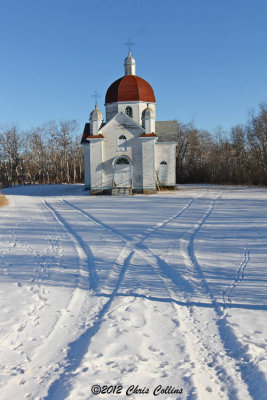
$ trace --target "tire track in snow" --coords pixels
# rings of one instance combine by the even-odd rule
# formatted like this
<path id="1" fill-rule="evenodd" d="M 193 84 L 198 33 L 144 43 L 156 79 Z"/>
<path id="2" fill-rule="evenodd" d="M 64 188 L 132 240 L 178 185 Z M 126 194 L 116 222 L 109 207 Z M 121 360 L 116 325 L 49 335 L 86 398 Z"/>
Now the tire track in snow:
<path id="1" fill-rule="evenodd" d="M 141 239 L 139 238 L 134 240 L 121 233 L 115 229 L 99 220 L 88 212 L 85 211 L 65 200 L 61 200 L 65 203 L 70 207 L 74 209 L 92 221 L 98 226 L 102 228 L 110 234 L 115 235 L 125 243 L 124 247 L 119 254 L 116 260 L 113 264 L 107 280 L 107 286 L 109 286 L 110 280 L 114 281 L 114 276 L 118 276 L 120 269 L 124 262 L 124 261 L 133 250 L 134 253 L 137 249 L 140 253 L 141 248 L 142 250 L 143 242 L 156 232 L 163 228 L 173 221 L 178 218 L 194 204 L 195 200 L 202 196 L 205 193 L 201 193 L 197 195 L 178 212 L 167 218 L 162 222 L 157 224 L 155 227 L 149 228 L 143 233 Z M 150 249 L 145 246 L 144 247 L 154 256 Z"/>
<path id="2" fill-rule="evenodd" d="M 234 381 L 224 366 L 224 360 L 221 356 L 217 354 L 219 348 L 223 349 L 223 343 L 215 341 L 216 346 L 213 351 L 209 346 L 209 342 L 203 343 L 204 335 L 200 334 L 201 324 L 197 321 L 203 311 L 198 311 L 196 316 L 192 306 L 188 306 L 187 310 L 183 307 L 176 303 L 176 294 L 172 288 L 172 283 L 175 285 L 183 296 L 186 303 L 190 303 L 190 298 L 186 294 L 183 285 L 188 284 L 186 280 L 181 284 L 181 278 L 174 270 L 170 270 L 169 265 L 159 256 L 154 254 L 148 247 L 143 245 L 140 252 L 148 259 L 150 254 L 156 261 L 156 263 L 150 263 L 154 268 L 155 271 L 161 279 L 166 289 L 170 296 L 174 301 L 173 306 L 180 322 L 180 328 L 187 339 L 188 351 L 191 361 L 196 360 L 203 365 L 201 367 L 197 365 L 191 378 L 195 381 L 195 389 L 199 391 L 200 400 L 209 396 L 210 390 L 213 394 L 216 388 L 221 398 L 228 399 L 228 394 L 232 400 L 238 399 Z M 186 233 L 180 241 L 183 243 L 183 247 L 187 269 L 193 273 L 195 272 L 194 256 L 192 258 L 193 242 L 198 231 L 208 218 L 214 209 L 217 198 L 214 198 L 211 202 L 203 217 L 191 228 Z M 207 373 L 210 377 L 211 386 L 202 387 L 203 383 L 207 380 Z M 195 399 L 196 392 L 193 387 L 188 399 Z M 204 276 L 201 274 L 201 281 L 197 283 L 203 285 Z M 241 395 L 248 395 L 246 388 Z M 205 285 L 205 291 L 210 292 L 209 288 Z M 233 370 L 233 376 L 235 375 L 234 366 L 231 366 Z M 228 388 L 228 393 L 224 391 Z M 197 357 L 201 354 L 201 358 Z"/>
<path id="3" fill-rule="evenodd" d="M 185 237 L 183 245 L 187 242 L 189 259 L 187 259 L 187 263 L 190 268 L 192 272 L 196 266 L 196 260 L 194 254 L 194 250 L 193 245 L 194 239 L 202 225 L 203 225 L 213 210 L 215 205 L 215 200 L 213 200 L 209 208 L 208 212 L 204 216 L 203 220 L 194 225 L 195 229 L 191 229 Z M 168 219 L 168 221 L 165 220 L 160 226 L 158 226 L 146 235 L 143 235 L 143 238 L 136 243 L 128 242 L 128 246 L 131 245 L 129 249 L 124 248 L 118 258 L 121 256 L 125 259 L 126 256 L 130 251 L 131 259 L 135 251 L 142 251 L 139 245 L 154 232 L 164 226 L 169 222 L 176 218 L 192 204 L 192 200 L 183 210 Z M 114 298 L 126 272 L 125 264 L 124 262 L 120 272 L 119 279 L 109 301 L 103 308 L 99 314 L 98 318 L 103 321 L 104 317 L 109 310 L 109 308 Z M 201 277 L 201 281 L 202 285 L 204 284 L 205 291 L 210 295 L 212 294 L 202 272 L 200 265 L 197 269 L 198 275 L 202 276 Z M 117 232 L 114 232 L 113 228 L 111 228 L 105 224 L 104 224 L 103 228 L 114 234 L 114 233 L 125 241 L 127 247 L 127 238 L 123 235 Z M 221 369 L 221 367 L 217 375 L 216 370 L 214 374 L 218 377 L 218 374 L 222 375 L 222 373 L 224 377 L 223 382 L 228 383 L 224 373 L 226 372 Z M 100 329 L 102 322 L 98 322 L 98 328 L 92 336 L 91 331 L 88 346 L 92 338 L 98 331 Z M 235 397 L 235 391 L 231 391 L 231 399 L 238 398 L 239 397 Z M 99 225 L 101 225 L 101 221 L 93 221 Z M 84 215 L 88 214 L 82 210 L 79 211 Z M 213 305 L 215 300 L 211 295 Z M 188 263 L 188 260 L 191 260 L 191 263 Z M 72 368 L 72 372 L 73 370 L 76 368 Z M 215 360 L 213 363 L 216 364 Z M 89 328 L 90 330 L 93 328 Z M 72 206 L 71 204 L 68 205 Z"/>
<path id="4" fill-rule="evenodd" d="M 79 278 L 80 287 L 83 288 L 87 281 L 89 290 L 95 290 L 97 285 L 97 279 L 95 263 L 94 257 L 89 247 L 77 232 L 75 232 L 71 225 L 66 221 L 54 207 L 45 200 L 44 199 L 43 203 L 52 214 L 54 218 L 67 232 L 71 238 L 74 244 L 77 254 L 79 258 L 80 271 Z"/>
<path id="5" fill-rule="evenodd" d="M 51 236 L 49 236 L 45 239 L 50 243 L 45 249 L 40 252 L 36 250 L 26 242 L 16 237 L 16 245 L 22 247 L 27 253 L 35 258 L 39 269 L 36 269 L 36 277 L 31 281 L 37 284 L 36 288 L 32 286 L 30 290 L 37 299 L 34 304 L 32 309 L 29 313 L 29 317 L 33 316 L 35 320 L 35 325 L 39 323 L 37 320 L 41 317 L 36 316 L 36 312 L 41 309 L 46 305 L 46 289 L 41 286 L 44 278 L 45 278 L 48 266 L 54 256 L 49 254 L 54 252 L 57 241 Z M 53 370 L 57 370 L 58 365 L 53 366 L 48 364 L 45 371 L 40 363 L 40 359 L 46 358 L 50 362 L 51 355 L 49 351 L 49 343 L 51 347 L 58 342 L 58 337 L 62 335 L 62 325 L 67 316 L 61 313 L 61 314 L 46 337 L 44 342 L 35 350 L 31 356 L 31 359 L 26 353 L 27 361 L 32 361 L 32 365 L 31 369 L 35 369 L 37 376 L 42 374 L 41 383 L 53 374 Z M 37 204 L 42 214 L 44 208 L 61 227 L 71 236 L 69 231 L 67 229 L 51 210 L 48 204 L 43 199 L 42 206 Z M 76 293 L 72 295 L 67 307 L 75 309 L 76 313 L 82 300 L 80 293 Z M 23 389 L 26 389 L 31 380 L 27 374 L 27 367 L 24 367 L 25 361 L 19 364 L 26 372 L 23 382 Z M 8 392 L 8 387 L 16 387 L 17 383 L 17 378 L 11 378 L 8 384 L 5 388 Z M 24 331 L 29 320 L 28 318 L 20 326 L 18 330 L 18 334 Z M 16 347 L 20 348 L 19 337 L 15 341 L 19 345 Z"/>
<path id="6" fill-rule="evenodd" d="M 45 200 L 42 200 L 42 205 L 48 212 L 60 227 L 66 232 L 73 242 L 79 259 L 79 266 L 81 274 L 79 274 L 78 281 L 78 287 L 76 287 L 66 308 L 69 310 L 73 310 L 73 314 L 78 318 L 82 309 L 83 305 L 88 298 L 88 292 L 79 290 L 79 286 L 83 288 L 85 284 L 90 287 L 88 281 L 88 275 L 87 271 L 89 262 L 92 261 L 92 256 L 87 245 L 83 246 L 83 242 L 70 226 L 54 207 Z M 36 368 L 36 372 L 40 377 L 40 383 L 52 381 L 54 380 L 54 371 L 59 371 L 62 367 L 62 362 L 60 361 L 51 363 L 51 355 L 48 350 L 50 346 L 54 346 L 55 343 L 60 343 L 60 338 L 62 335 L 62 327 L 69 317 L 67 313 L 61 313 L 45 340 L 33 355 L 32 360 L 32 368 Z M 40 363 L 40 359 L 47 366 L 44 370 Z M 25 390 L 30 381 L 26 379 L 24 384 Z M 60 357 L 60 348 L 56 349 Z M 95 314 L 95 309 L 91 314 Z M 67 342 L 64 346 L 68 346 Z"/>
<path id="7" fill-rule="evenodd" d="M 129 238 L 125 236 L 120 234 L 116 229 L 112 229 L 107 225 L 103 223 L 89 213 L 82 210 L 76 206 L 65 200 L 61 201 L 66 204 L 70 208 L 71 208 L 83 216 L 84 216 L 99 227 L 107 232 L 113 236 L 116 235 L 119 239 L 123 241 L 124 246 L 117 256 L 115 261 L 112 265 L 111 271 L 109 273 L 106 285 L 107 289 L 112 286 L 111 281 L 111 277 L 113 277 L 112 280 L 114 283 L 114 279 L 118 278 L 120 269 L 123 268 L 124 263 L 134 247 Z"/>
<path id="8" fill-rule="evenodd" d="M 70 393 L 72 386 L 70 382 L 72 376 L 75 376 L 75 370 L 79 367 L 84 356 L 88 350 L 92 339 L 100 329 L 106 317 L 112 310 L 110 310 L 114 299 L 119 289 L 132 258 L 136 250 L 136 243 L 134 241 L 130 241 L 127 237 L 121 234 L 117 231 L 93 217 L 88 213 L 84 211 L 64 200 L 64 202 L 77 211 L 113 235 L 115 234 L 127 244 L 125 246 L 119 254 L 115 263 L 118 268 L 115 272 L 113 264 L 113 271 L 117 277 L 117 281 L 108 301 L 105 304 L 96 316 L 92 326 L 87 329 L 79 338 L 68 345 L 69 349 L 65 358 L 62 372 L 57 380 L 52 383 L 48 391 L 48 394 L 45 400 L 51 400 L 63 395 L 64 398 Z M 157 230 L 169 222 L 183 213 L 192 203 L 194 200 L 193 198 L 185 207 L 173 216 L 167 219 L 159 226 L 157 226 L 139 240 L 138 243 L 140 243 Z"/>
<path id="9" fill-rule="evenodd" d="M 152 267 L 156 274 L 162 282 L 165 289 L 169 296 L 173 301 L 169 302 L 173 309 L 174 313 L 177 317 L 177 321 L 172 316 L 172 319 L 180 330 L 184 332 L 182 328 L 184 324 L 184 314 L 178 312 L 178 308 L 176 305 L 175 293 L 173 291 L 171 287 L 171 282 L 173 282 L 173 277 L 170 278 L 168 273 L 166 273 L 166 269 L 162 268 L 162 264 L 163 260 L 158 256 L 153 253 L 150 249 L 143 245 L 135 251 L 145 258 L 150 266 Z M 195 393 L 196 385 L 194 386 L 193 382 L 192 375 L 188 375 L 188 371 L 183 375 L 184 377 L 185 385 L 190 385 L 191 389 L 189 393 L 187 393 L 187 400 L 196 400 Z M 185 362 L 183 368 L 187 370 L 192 367 L 192 360 Z M 145 296 L 146 300 L 150 300 L 150 296 Z M 187 346 L 187 336 L 185 335 L 183 336 L 186 337 L 185 344 Z M 190 356 L 190 353 L 187 348 L 187 352 Z M 168 264 L 165 265 L 168 267 Z"/>
<path id="10" fill-rule="evenodd" d="M 244 394 L 247 388 L 250 395 L 253 399 L 257 400 L 262 397 L 263 394 L 267 392 L 267 383 L 264 375 L 252 361 L 245 360 L 246 348 L 238 340 L 231 327 L 227 322 L 226 317 L 222 308 L 215 298 L 209 285 L 205 278 L 201 267 L 196 258 L 194 248 L 194 241 L 198 232 L 207 220 L 215 208 L 215 203 L 219 196 L 213 200 L 208 211 L 201 222 L 195 225 L 195 229 L 188 232 L 183 247 L 185 251 L 185 259 L 189 268 L 193 268 L 196 272 L 204 291 L 208 294 L 213 305 L 216 316 L 216 322 L 220 340 L 224 347 L 226 354 L 231 357 L 235 364 L 233 367 L 238 373 L 233 375 L 239 382 L 243 384 Z M 243 393 L 239 398 L 239 393 L 233 391 L 230 396 L 236 396 L 241 400 L 245 398 Z M 240 268 L 241 275 L 247 263 L 244 263 Z"/>
<path id="11" fill-rule="evenodd" d="M 263 374 L 253 364 L 246 368 L 247 372 L 245 373 L 237 359 L 241 357 L 247 351 L 241 347 L 231 328 L 223 317 L 223 313 L 221 307 L 217 302 L 205 278 L 202 270 L 196 258 L 194 251 L 194 241 L 198 232 L 205 223 L 214 209 L 216 201 L 221 196 L 218 196 L 212 200 L 207 211 L 203 217 L 187 231 L 182 240 L 182 248 L 187 270 L 191 272 L 192 276 L 192 282 L 201 286 L 206 294 L 210 299 L 214 310 L 217 315 L 216 323 L 219 341 L 215 347 L 215 351 L 209 348 L 209 342 L 205 343 L 207 347 L 200 349 L 200 353 L 206 352 L 206 360 L 210 360 L 210 353 L 213 353 L 211 361 L 207 361 L 209 367 L 209 371 L 213 371 L 213 376 L 221 381 L 221 383 L 227 386 L 231 400 L 249 398 L 248 390 L 255 400 L 259 398 L 259 393 L 255 384 L 251 382 L 247 389 L 247 384 L 250 374 L 254 375 L 256 380 L 258 378 L 263 386 L 262 392 L 263 394 L 266 387 Z M 144 250 L 156 258 L 158 267 L 162 272 L 160 276 L 165 284 L 166 289 L 172 294 L 171 296 L 176 303 L 176 297 L 167 279 L 177 286 L 179 277 L 174 271 L 169 271 L 169 265 L 164 262 L 160 257 L 156 255 L 146 246 L 138 243 L 137 246 L 145 256 Z M 224 361 L 225 355 L 217 354 L 217 350 L 221 343 L 224 352 L 228 358 L 228 363 L 232 361 L 232 365 L 228 365 L 230 370 L 232 367 L 232 374 L 228 374 L 224 366 Z M 190 324 L 186 334 L 190 335 L 192 331 L 190 328 L 195 324 L 199 315 L 199 311 L 195 316 L 194 308 L 189 307 L 190 313 Z M 232 377 L 233 375 L 241 388 L 241 393 L 237 392 L 236 386 Z M 202 344 L 200 339 L 199 343 L 192 342 L 192 348 Z M 239 348 L 239 357 L 234 356 L 234 350 Z M 201 383 L 205 377 L 204 374 L 201 378 L 201 373 L 197 381 Z M 180 315 L 181 320 L 183 320 L 184 315 L 182 311 Z M 190 302 L 189 297 L 185 301 Z M 182 285 L 178 285 L 179 290 Z M 253 372 L 254 366 L 256 370 Z M 217 379 L 213 379 L 215 383 Z M 195 274 L 197 277 L 197 283 L 196 280 Z M 223 390 L 226 390 L 224 385 Z M 205 391 L 202 395 L 205 396 Z"/>
<path id="12" fill-rule="evenodd" d="M 71 380 L 76 375 L 75 370 L 79 367 L 84 356 L 87 352 L 92 339 L 97 333 L 100 330 L 105 318 L 109 311 L 115 297 L 118 291 L 122 281 L 129 266 L 134 253 L 134 251 L 131 251 L 126 258 L 120 271 L 119 276 L 113 291 L 110 296 L 109 300 L 104 305 L 95 318 L 93 323 L 79 338 L 68 345 L 69 349 L 67 353 L 63 367 L 64 369 L 57 380 L 53 382 L 48 391 L 48 395 L 43 400 L 49 400 L 61 398 L 66 398 L 69 394 L 72 388 Z"/>
<path id="13" fill-rule="evenodd" d="M 115 235 L 126 244 L 119 254 L 116 260 L 113 264 L 106 283 L 106 287 L 112 286 L 112 282 L 114 281 L 114 277 L 118 276 L 120 266 L 123 265 L 123 260 L 127 258 L 131 251 L 135 251 L 145 240 L 160 229 L 161 229 L 174 220 L 179 217 L 192 205 L 196 198 L 201 197 L 202 193 L 194 198 L 182 208 L 179 212 L 174 214 L 160 223 L 153 227 L 148 228 L 142 235 L 141 239 L 139 238 L 135 240 L 121 233 L 117 230 L 99 220 L 88 212 L 83 210 L 69 202 L 65 200 L 62 200 L 70 207 L 71 207 L 83 215 L 110 234 Z"/>
<path id="14" fill-rule="evenodd" d="M 184 213 L 192 204 L 195 200 L 202 195 L 202 193 L 194 198 L 188 203 L 178 212 L 167 218 L 162 222 L 153 227 L 148 228 L 142 235 L 143 236 L 140 240 L 139 238 L 134 240 L 126 235 L 123 234 L 116 229 L 107 224 L 103 223 L 102 221 L 95 217 L 90 213 L 79 208 L 68 201 L 64 200 L 62 201 L 67 204 L 71 207 L 75 209 L 83 215 L 90 219 L 93 222 L 113 235 L 115 235 L 125 242 L 134 244 L 137 243 L 142 242 L 147 238 L 166 225 Z"/>
<path id="15" fill-rule="evenodd" d="M 196 273 L 200 281 L 200 282 L 206 293 L 210 298 L 213 304 L 216 305 L 214 296 L 205 278 L 202 270 L 196 258 L 194 250 L 194 241 L 198 233 L 201 228 L 205 223 L 215 208 L 215 204 L 217 200 L 220 196 L 217 195 L 217 197 L 211 201 L 207 211 L 201 219 L 188 230 L 187 230 L 182 239 L 180 239 L 180 246 L 187 270 L 192 273 Z"/>
<path id="16" fill-rule="evenodd" d="M 196 259 L 194 255 L 194 248 L 193 244 L 195 236 L 201 227 L 206 221 L 214 208 L 216 199 L 211 202 L 209 209 L 202 219 L 195 225 L 193 230 L 191 229 L 184 238 L 183 248 L 187 247 L 184 245 L 187 241 L 188 256 L 187 263 L 192 273 L 196 270 L 201 279 L 201 283 L 207 293 L 210 297 L 214 306 L 216 305 L 215 300 L 211 292 L 202 272 L 201 267 L 196 264 Z M 166 220 L 159 226 L 158 226 L 148 233 L 143 235 L 142 239 L 134 243 L 128 241 L 128 245 L 131 245 L 127 252 L 131 251 L 130 256 L 131 259 L 135 251 L 141 252 L 144 256 L 144 249 L 141 243 L 154 232 L 160 229 L 175 218 L 179 217 L 192 203 L 194 198 L 189 204 L 185 206 L 183 210 Z M 233 389 L 233 383 L 232 378 L 228 377 L 224 367 L 218 367 L 218 363 L 215 358 L 210 364 L 210 368 L 214 368 L 214 376 L 226 385 L 231 386 L 230 392 L 231 394 L 231 399 L 237 399 L 235 389 Z M 103 308 L 99 315 L 99 316 L 102 321 L 108 310 L 119 288 L 128 267 L 126 268 L 124 263 L 120 272 L 119 279 L 110 299 Z M 114 234 L 115 233 L 127 243 L 127 238 L 123 235 L 115 231 L 107 225 L 104 224 L 103 228 Z M 158 267 L 162 270 L 163 274 L 166 273 L 166 269 L 162 269 L 162 261 L 147 248 L 149 254 L 156 258 Z M 165 282 L 164 286 L 170 292 L 170 288 L 166 283 L 166 279 L 160 274 L 161 279 Z M 81 209 L 80 212 L 90 218 L 90 216 Z M 92 336 L 95 335 L 100 328 L 100 325 L 96 332 L 92 335 L 90 333 L 90 343 Z M 98 224 L 102 225 L 100 221 L 94 221 Z M 172 297 L 174 300 L 174 293 L 172 292 Z M 184 313 L 181 313 L 180 318 L 182 320 L 181 316 Z M 122 252 L 126 251 L 124 248 Z"/>
<path id="17" fill-rule="evenodd" d="M 192 336 L 190 329 L 189 332 L 189 338 L 191 335 L 191 355 L 196 358 L 201 354 L 200 362 L 206 360 L 203 364 L 203 369 L 197 368 L 196 386 L 199 386 L 205 378 L 205 370 L 208 365 L 208 370 L 213 376 L 212 380 L 220 394 L 221 388 L 227 390 L 229 398 L 234 400 L 239 398 L 235 383 L 232 376 L 235 376 L 235 365 L 231 365 L 228 358 L 228 366 L 229 370 L 226 371 L 224 364 L 225 354 L 218 354 L 219 349 L 223 350 L 225 346 L 221 339 L 217 327 L 218 337 L 210 338 L 213 343 L 213 348 L 210 347 L 209 336 L 206 337 L 206 332 L 201 335 L 195 334 L 196 341 Z M 210 203 L 208 209 L 202 218 L 188 230 L 180 241 L 180 246 L 187 270 L 191 273 L 191 281 L 193 285 L 197 285 L 197 288 L 202 287 L 205 293 L 210 299 L 213 306 L 218 309 L 214 296 L 205 278 L 202 270 L 195 255 L 194 246 L 195 239 L 200 229 L 206 222 L 214 210 L 216 202 L 220 196 L 216 196 Z M 201 313 L 205 317 L 205 310 L 196 312 L 193 307 L 189 307 L 190 312 L 189 319 L 198 332 L 204 324 L 203 318 L 201 319 Z M 240 400 L 248 394 L 245 386 Z M 209 322 L 212 326 L 213 322 L 211 318 Z M 232 373 L 228 374 L 231 369 Z M 243 383 L 241 380 L 241 388 Z M 197 277 L 197 282 L 194 278 Z M 200 319 L 200 324 L 197 320 Z M 223 386 L 220 388 L 220 383 Z"/>

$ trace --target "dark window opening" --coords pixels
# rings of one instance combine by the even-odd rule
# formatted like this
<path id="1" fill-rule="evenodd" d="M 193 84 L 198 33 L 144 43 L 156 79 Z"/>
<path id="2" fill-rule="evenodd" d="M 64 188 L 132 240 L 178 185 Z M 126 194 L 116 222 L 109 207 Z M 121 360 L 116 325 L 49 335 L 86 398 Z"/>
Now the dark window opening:
<path id="1" fill-rule="evenodd" d="M 129 160 L 123 157 L 121 157 L 117 159 L 115 163 L 118 164 L 129 164 Z"/>
<path id="2" fill-rule="evenodd" d="M 129 106 L 127 106 L 125 110 L 125 114 L 132 118 L 133 116 L 133 111 L 131 107 Z"/>

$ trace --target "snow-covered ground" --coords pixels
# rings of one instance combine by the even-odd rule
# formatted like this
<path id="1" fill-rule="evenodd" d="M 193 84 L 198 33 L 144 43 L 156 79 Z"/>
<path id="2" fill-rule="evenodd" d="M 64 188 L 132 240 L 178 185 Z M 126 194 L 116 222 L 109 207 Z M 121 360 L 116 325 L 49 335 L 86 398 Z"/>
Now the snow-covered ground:
<path id="1" fill-rule="evenodd" d="M 0 368 L 0 400 L 20 399 L 73 400 L 97 399 L 162 399 L 166 400 L 187 399 L 212 399 L 267 400 L 267 190 L 260 188 L 209 186 L 183 186 L 175 193 L 162 193 L 152 196 L 116 197 L 102 196 L 90 198 L 81 185 L 39 185 L 5 189 L 4 193 L 10 200 L 9 206 L 0 208 Z M 92 393 L 92 385 L 100 385 L 107 393 L 96 395 Z"/>

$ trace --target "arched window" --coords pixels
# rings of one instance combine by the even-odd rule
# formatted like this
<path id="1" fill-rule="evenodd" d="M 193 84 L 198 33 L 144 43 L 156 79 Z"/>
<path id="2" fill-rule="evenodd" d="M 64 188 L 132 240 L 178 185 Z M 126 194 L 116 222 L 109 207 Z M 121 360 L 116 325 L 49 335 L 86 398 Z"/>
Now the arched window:
<path id="1" fill-rule="evenodd" d="M 131 107 L 129 106 L 127 106 L 125 110 L 125 114 L 132 118 L 133 116 L 133 111 Z"/>
<path id="2" fill-rule="evenodd" d="M 120 135 L 118 139 L 117 140 L 117 150 L 120 151 L 127 151 L 127 147 L 126 140 L 127 140 L 125 136 L 126 135 Z"/>
<path id="3" fill-rule="evenodd" d="M 161 161 L 160 165 L 167 165 L 167 162 L 165 161 Z"/>
<path id="4" fill-rule="evenodd" d="M 125 164 L 129 164 L 129 160 L 128 159 L 124 157 L 121 157 L 117 159 L 115 163 L 116 165 Z"/>

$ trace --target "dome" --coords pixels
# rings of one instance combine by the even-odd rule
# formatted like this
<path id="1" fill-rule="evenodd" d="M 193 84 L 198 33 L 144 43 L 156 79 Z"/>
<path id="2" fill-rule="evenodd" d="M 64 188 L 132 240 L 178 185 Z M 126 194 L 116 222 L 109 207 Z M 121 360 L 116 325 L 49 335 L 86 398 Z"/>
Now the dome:
<path id="1" fill-rule="evenodd" d="M 105 103 L 121 102 L 134 101 L 139 101 L 150 102 L 155 103 L 155 98 L 153 90 L 149 83 L 143 79 L 135 75 L 126 75 L 121 78 L 115 81 L 107 90 L 105 99 Z"/>
<path id="2" fill-rule="evenodd" d="M 99 110 L 97 105 L 96 105 L 94 110 L 90 113 L 90 120 L 94 121 L 99 120 L 103 120 L 103 115 L 101 111 Z"/>

